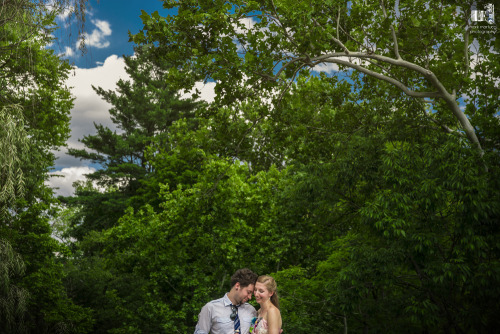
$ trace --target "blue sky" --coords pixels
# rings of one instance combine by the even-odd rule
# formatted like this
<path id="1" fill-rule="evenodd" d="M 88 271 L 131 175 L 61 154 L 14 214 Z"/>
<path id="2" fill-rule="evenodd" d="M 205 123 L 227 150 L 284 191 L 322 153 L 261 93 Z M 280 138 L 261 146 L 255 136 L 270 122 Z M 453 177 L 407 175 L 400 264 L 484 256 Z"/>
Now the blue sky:
<path id="1" fill-rule="evenodd" d="M 71 47 L 70 55 L 67 57 L 73 64 L 79 68 L 91 68 L 103 63 L 107 57 L 114 54 L 118 56 L 129 55 L 133 54 L 133 43 L 128 42 L 129 38 L 128 32 L 135 34 L 141 30 L 143 26 L 140 18 L 141 10 L 145 10 L 148 14 L 158 10 L 161 15 L 168 15 L 168 11 L 162 7 L 163 2 L 160 0 L 91 0 L 87 16 L 87 20 L 85 30 L 87 35 L 88 49 L 86 54 L 82 56 L 80 51 L 76 47 L 76 41 L 69 42 L 67 36 L 67 30 L 61 29 L 58 36 L 64 46 L 60 52 L 64 52 L 66 47 Z M 72 36 L 75 36 L 76 31 L 72 31 Z"/>
<path id="2" fill-rule="evenodd" d="M 75 24 L 63 16 L 58 18 L 58 24 L 61 28 L 53 33 L 57 40 L 52 47 L 75 67 L 66 83 L 75 98 L 74 105 L 71 112 L 71 136 L 67 143 L 70 148 L 85 148 L 78 140 L 84 136 L 95 133 L 94 123 L 102 124 L 116 130 L 110 119 L 108 110 L 111 106 L 100 98 L 92 89 L 92 85 L 109 90 L 115 90 L 117 80 L 128 78 L 124 68 L 123 55 L 133 55 L 133 43 L 128 42 L 129 38 L 129 31 L 134 34 L 140 31 L 143 26 L 140 18 L 141 10 L 151 13 L 157 10 L 163 17 L 169 14 L 162 6 L 163 2 L 159 0 L 91 0 L 89 8 L 87 12 L 85 28 L 87 45 L 87 53 L 83 55 L 78 49 L 77 44 Z M 100 166 L 93 165 L 88 161 L 81 161 L 66 154 L 66 148 L 62 147 L 59 151 L 55 152 L 57 158 L 53 173 L 59 177 L 52 176 L 47 183 L 55 189 L 56 195 L 71 195 L 73 191 L 72 182 L 84 179 L 84 174 L 92 172 Z M 205 99 L 211 101 L 213 94 L 213 84 L 205 87 Z"/>

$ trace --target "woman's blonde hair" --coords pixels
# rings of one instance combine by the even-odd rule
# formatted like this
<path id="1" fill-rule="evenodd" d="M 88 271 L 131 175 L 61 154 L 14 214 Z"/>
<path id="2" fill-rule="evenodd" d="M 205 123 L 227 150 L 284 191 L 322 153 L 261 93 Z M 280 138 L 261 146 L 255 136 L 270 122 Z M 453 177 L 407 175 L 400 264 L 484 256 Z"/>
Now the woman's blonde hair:
<path id="1" fill-rule="evenodd" d="M 279 309 L 279 298 L 277 292 L 277 286 L 276 282 L 273 277 L 272 277 L 268 275 L 263 275 L 258 277 L 257 282 L 264 284 L 268 291 L 273 293 L 274 294 L 270 297 L 271 303 Z"/>

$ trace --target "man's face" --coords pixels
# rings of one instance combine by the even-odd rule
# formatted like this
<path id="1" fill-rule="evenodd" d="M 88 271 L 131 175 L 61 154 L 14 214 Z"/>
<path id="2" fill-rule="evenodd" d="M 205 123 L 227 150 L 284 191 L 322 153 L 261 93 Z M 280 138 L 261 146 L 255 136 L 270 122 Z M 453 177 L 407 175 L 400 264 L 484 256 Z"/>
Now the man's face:
<path id="1" fill-rule="evenodd" d="M 252 298 L 252 294 L 254 290 L 254 286 L 255 285 L 251 284 L 245 287 L 241 287 L 240 283 L 236 283 L 235 287 L 238 287 L 235 297 L 237 303 L 240 304 L 246 303 L 248 301 Z"/>

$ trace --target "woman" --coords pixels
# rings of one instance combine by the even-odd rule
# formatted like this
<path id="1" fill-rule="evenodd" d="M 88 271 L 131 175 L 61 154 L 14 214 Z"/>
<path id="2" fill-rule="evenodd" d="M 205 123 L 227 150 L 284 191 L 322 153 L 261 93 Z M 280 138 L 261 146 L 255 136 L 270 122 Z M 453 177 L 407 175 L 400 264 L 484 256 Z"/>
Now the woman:
<path id="1" fill-rule="evenodd" d="M 258 313 L 258 317 L 254 325 L 252 334 L 278 334 L 282 332 L 282 321 L 279 306 L 278 296 L 276 291 L 277 285 L 275 281 L 271 276 L 263 275 L 264 276 L 259 276 L 255 285 L 255 289 L 254 294 L 257 302 L 260 306 Z"/>

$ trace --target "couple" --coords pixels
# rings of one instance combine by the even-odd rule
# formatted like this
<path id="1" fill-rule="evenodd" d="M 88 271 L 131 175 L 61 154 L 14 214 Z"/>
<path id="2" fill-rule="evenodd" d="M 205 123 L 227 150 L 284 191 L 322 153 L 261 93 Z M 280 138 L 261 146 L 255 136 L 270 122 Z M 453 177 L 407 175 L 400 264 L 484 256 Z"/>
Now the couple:
<path id="1" fill-rule="evenodd" d="M 194 334 L 245 334 L 249 333 L 256 334 L 277 334 L 281 333 L 282 322 L 279 309 L 278 298 L 276 291 L 276 282 L 270 275 L 258 276 L 249 269 L 246 268 L 237 270 L 231 278 L 231 289 L 224 297 L 210 302 L 205 305 L 200 312 L 197 325 Z M 252 298 L 252 293 L 254 293 L 257 302 L 260 306 L 258 314 L 253 306 L 246 302 Z"/>

